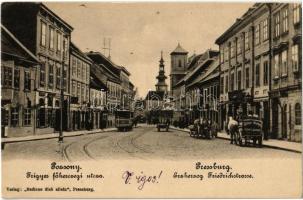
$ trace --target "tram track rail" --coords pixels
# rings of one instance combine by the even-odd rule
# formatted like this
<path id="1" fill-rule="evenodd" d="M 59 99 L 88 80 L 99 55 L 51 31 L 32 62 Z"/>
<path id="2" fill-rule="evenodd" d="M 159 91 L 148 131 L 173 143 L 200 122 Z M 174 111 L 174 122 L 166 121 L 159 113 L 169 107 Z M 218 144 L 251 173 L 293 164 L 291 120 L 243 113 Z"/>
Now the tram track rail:
<path id="1" fill-rule="evenodd" d="M 110 136 L 102 136 L 97 138 L 91 139 L 83 145 L 82 146 L 82 153 L 90 160 L 95 160 L 95 158 L 90 152 L 88 146 L 95 142 L 109 137 Z M 65 160 L 69 162 L 70 162 L 74 161 L 72 160 L 70 154 L 68 153 L 68 149 L 69 149 L 74 145 L 80 142 L 78 141 L 74 141 L 63 147 L 62 153 Z"/>

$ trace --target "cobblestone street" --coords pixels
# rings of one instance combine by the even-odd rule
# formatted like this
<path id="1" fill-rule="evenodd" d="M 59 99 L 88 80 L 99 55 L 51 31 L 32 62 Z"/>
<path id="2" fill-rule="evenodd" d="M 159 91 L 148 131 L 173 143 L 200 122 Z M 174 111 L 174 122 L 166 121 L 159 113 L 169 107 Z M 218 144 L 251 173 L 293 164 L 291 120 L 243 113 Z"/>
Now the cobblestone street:
<path id="1" fill-rule="evenodd" d="M 229 144 L 229 141 L 217 138 L 209 140 L 203 139 L 196 139 L 192 138 L 185 132 L 177 131 L 172 129 L 168 132 L 157 132 L 156 128 L 152 126 L 141 126 L 129 132 L 107 132 L 81 136 L 70 137 L 64 138 L 64 143 L 60 146 L 56 139 L 52 139 L 32 141 L 22 142 L 7 144 L 2 152 L 2 156 L 3 160 L 18 159 L 36 159 L 77 161 L 105 159 L 141 159 L 145 160 L 158 159 L 175 160 L 198 159 L 220 159 L 247 158 L 266 159 L 301 158 L 301 154 L 284 151 L 265 147 L 261 148 L 251 147 L 241 147 Z"/>

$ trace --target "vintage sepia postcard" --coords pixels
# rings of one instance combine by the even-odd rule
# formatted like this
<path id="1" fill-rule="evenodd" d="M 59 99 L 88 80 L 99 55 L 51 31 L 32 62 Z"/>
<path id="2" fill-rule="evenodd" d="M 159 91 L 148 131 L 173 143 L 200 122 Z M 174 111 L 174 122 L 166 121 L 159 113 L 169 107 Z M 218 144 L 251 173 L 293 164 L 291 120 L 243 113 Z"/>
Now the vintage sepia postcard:
<path id="1" fill-rule="evenodd" d="M 303 196 L 302 169 L 302 4 L 298 2 L 151 2 L 1 2 L 1 116 L 2 198 L 299 198 Z"/>

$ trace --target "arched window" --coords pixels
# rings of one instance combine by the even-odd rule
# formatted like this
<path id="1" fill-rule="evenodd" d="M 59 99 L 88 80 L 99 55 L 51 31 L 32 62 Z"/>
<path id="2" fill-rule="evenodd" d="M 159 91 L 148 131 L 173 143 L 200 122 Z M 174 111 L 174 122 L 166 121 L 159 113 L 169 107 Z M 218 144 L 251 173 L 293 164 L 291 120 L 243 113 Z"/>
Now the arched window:
<path id="1" fill-rule="evenodd" d="M 181 67 L 182 67 L 182 63 L 180 59 L 179 62 L 178 66 Z"/>
<path id="2" fill-rule="evenodd" d="M 295 106 L 295 125 L 301 125 L 301 106 L 298 102 Z"/>

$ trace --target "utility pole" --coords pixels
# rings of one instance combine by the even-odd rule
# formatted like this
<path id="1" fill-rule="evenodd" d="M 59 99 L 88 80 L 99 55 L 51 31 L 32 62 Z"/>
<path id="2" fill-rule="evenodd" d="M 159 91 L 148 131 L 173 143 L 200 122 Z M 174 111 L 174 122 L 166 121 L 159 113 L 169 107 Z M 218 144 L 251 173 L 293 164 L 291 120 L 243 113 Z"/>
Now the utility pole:
<path id="1" fill-rule="evenodd" d="M 111 53 L 110 55 L 111 51 L 111 38 L 105 38 L 104 36 L 103 45 L 104 54 L 106 57 L 106 51 L 108 51 L 108 59 L 111 59 Z"/>
<path id="2" fill-rule="evenodd" d="M 64 79 L 64 71 L 65 59 L 66 47 L 66 43 L 65 36 L 63 36 L 63 53 L 62 60 L 61 73 L 60 90 L 60 120 L 59 137 L 58 142 L 61 143 L 63 143 L 63 137 L 64 139 L 63 132 L 63 113 L 64 95 L 64 83 L 63 85 Z"/>

